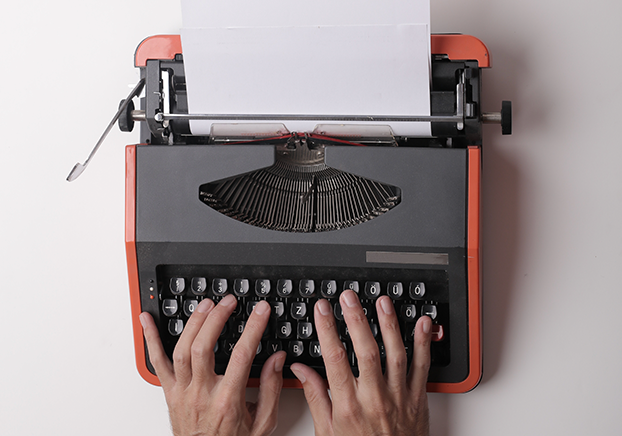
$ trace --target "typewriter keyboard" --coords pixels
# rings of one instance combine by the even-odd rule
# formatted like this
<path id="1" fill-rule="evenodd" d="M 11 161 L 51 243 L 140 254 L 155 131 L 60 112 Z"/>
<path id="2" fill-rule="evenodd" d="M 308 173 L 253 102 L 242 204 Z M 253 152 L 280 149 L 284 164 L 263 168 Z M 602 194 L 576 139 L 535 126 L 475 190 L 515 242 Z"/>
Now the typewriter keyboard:
<path id="1" fill-rule="evenodd" d="M 321 350 L 313 320 L 314 304 L 320 298 L 328 299 L 332 306 L 340 337 L 347 351 L 353 372 L 358 375 L 357 360 L 339 302 L 339 295 L 345 288 L 357 292 L 368 319 L 371 332 L 378 343 L 381 355 L 384 359 L 384 349 L 375 306 L 377 298 L 387 294 L 393 301 L 399 320 L 405 347 L 410 361 L 412 356 L 413 334 L 415 323 L 419 317 L 427 314 L 433 321 L 432 365 L 445 365 L 449 363 L 449 324 L 447 278 L 445 270 L 382 269 L 354 268 L 247 266 L 159 266 L 157 271 L 160 317 L 160 332 L 165 350 L 170 357 L 187 321 L 201 300 L 209 298 L 217 302 L 228 294 L 236 295 L 238 302 L 234 312 L 223 329 L 215 349 L 216 373 L 224 373 L 230 355 L 254 306 L 261 300 L 267 300 L 272 308 L 271 318 L 258 349 L 251 372 L 251 377 L 258 377 L 263 363 L 272 353 L 282 350 L 287 352 L 285 378 L 294 378 L 288 368 L 291 363 L 302 362 L 312 367 L 325 377 Z"/>

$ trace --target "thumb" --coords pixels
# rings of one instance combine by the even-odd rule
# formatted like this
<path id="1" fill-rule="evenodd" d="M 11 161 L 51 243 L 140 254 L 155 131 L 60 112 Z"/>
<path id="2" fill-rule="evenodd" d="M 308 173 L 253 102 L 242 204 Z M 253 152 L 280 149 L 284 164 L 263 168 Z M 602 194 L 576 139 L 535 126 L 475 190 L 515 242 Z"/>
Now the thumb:
<path id="1" fill-rule="evenodd" d="M 270 434 L 276 429 L 278 418 L 278 410 L 280 395 L 283 383 L 282 370 L 286 358 L 286 354 L 283 350 L 272 355 L 264 364 L 260 377 L 259 393 L 256 405 L 255 421 L 253 426 L 256 431 L 254 434 Z"/>
<path id="2" fill-rule="evenodd" d="M 294 374 L 303 385 L 304 393 L 306 399 L 314 422 L 315 432 L 316 436 L 323 436 L 332 435 L 332 402 L 329 396 L 327 384 L 316 371 L 301 363 L 293 363 L 290 368 Z"/>

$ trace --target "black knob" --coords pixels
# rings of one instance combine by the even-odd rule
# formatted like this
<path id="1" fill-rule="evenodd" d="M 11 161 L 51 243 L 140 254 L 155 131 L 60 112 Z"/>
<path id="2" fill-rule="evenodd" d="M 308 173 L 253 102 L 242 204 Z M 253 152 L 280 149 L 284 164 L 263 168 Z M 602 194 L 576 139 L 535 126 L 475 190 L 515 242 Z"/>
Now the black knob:
<path id="1" fill-rule="evenodd" d="M 512 134 L 512 105 L 511 101 L 502 101 L 501 115 L 501 119 L 502 135 L 508 135 Z"/>
<path id="2" fill-rule="evenodd" d="M 132 117 L 132 112 L 135 108 L 134 104 L 131 99 L 124 112 L 121 113 L 118 120 L 118 124 L 121 131 L 127 132 L 131 132 L 134 127 L 134 121 Z M 120 107 L 124 104 L 125 100 L 121 100 L 119 107 Z"/>

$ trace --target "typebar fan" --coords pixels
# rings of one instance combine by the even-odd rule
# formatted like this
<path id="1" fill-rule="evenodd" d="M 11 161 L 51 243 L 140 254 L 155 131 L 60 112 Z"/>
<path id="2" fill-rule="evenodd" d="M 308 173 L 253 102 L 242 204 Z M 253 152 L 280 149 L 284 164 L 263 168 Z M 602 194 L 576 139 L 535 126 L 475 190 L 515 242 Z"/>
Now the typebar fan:
<path id="1" fill-rule="evenodd" d="M 200 186 L 199 193 L 200 200 L 218 212 L 245 223 L 259 227 L 278 231 L 297 232 L 317 232 L 335 230 L 352 226 L 368 221 L 388 211 L 400 203 L 401 197 L 401 188 L 375 181 L 327 166 L 324 161 L 324 146 L 308 146 L 306 139 L 298 140 L 275 146 L 275 163 L 271 166 L 243 174 L 207 183 Z"/>

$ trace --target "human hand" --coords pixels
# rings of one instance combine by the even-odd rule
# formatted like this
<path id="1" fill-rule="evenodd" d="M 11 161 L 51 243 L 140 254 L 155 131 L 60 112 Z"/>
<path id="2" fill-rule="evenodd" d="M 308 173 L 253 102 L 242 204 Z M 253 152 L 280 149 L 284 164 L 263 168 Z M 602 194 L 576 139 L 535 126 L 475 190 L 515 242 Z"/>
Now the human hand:
<path id="1" fill-rule="evenodd" d="M 314 421 L 316 436 L 354 435 L 358 436 L 375 435 L 386 435 L 395 436 L 406 435 L 427 436 L 429 432 L 429 415 L 426 390 L 427 377 L 430 365 L 431 320 L 427 317 L 419 318 L 415 328 L 413 362 L 407 374 L 407 359 L 394 306 L 389 296 L 382 296 L 377 300 L 376 305 L 386 356 L 386 372 L 382 373 L 380 352 L 358 298 L 353 291 L 347 290 L 340 295 L 340 303 L 358 361 L 359 378 L 353 376 L 346 351 L 337 334 L 336 324 L 329 302 L 324 299 L 318 300 L 314 309 L 315 323 L 330 387 L 330 397 L 326 382 L 312 369 L 300 363 L 291 364 L 291 369 L 303 385 L 305 395 Z"/>
<path id="2" fill-rule="evenodd" d="M 151 362 L 161 383 L 169 409 L 171 424 L 175 436 L 187 436 L 224 435 L 231 436 L 246 435 L 259 436 L 272 434 L 277 424 L 279 398 L 283 382 L 282 370 L 287 355 L 282 351 L 274 354 L 267 359 L 261 372 L 258 398 L 256 403 L 245 402 L 245 391 L 253 359 L 270 316 L 270 305 L 264 301 L 257 304 L 247 322 L 244 330 L 233 351 L 225 375 L 215 375 L 214 370 L 214 348 L 224 325 L 235 308 L 237 300 L 229 294 L 216 305 L 209 299 L 203 300 L 189 319 L 173 353 L 173 363 L 169 360 L 163 349 L 155 323 L 147 312 L 140 315 Z"/>

